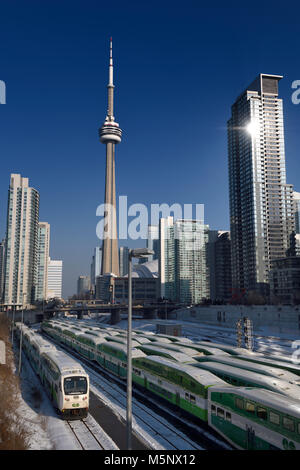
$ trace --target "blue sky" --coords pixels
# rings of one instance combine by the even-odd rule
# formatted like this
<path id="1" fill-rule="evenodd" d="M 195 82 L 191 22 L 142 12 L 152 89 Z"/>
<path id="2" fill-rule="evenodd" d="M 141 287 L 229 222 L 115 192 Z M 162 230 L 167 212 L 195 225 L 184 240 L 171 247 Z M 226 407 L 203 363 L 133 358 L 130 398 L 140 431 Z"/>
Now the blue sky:
<path id="1" fill-rule="evenodd" d="M 109 36 L 113 37 L 115 72 L 115 115 L 123 131 L 123 141 L 116 149 L 117 194 L 128 196 L 128 203 L 205 203 L 205 219 L 212 229 L 229 229 L 229 219 L 226 124 L 233 101 L 259 73 L 283 74 L 284 78 L 280 83 L 280 95 L 284 99 L 287 181 L 300 191 L 299 134 L 300 107 L 291 103 L 292 81 L 300 79 L 299 60 L 300 6 L 270 8 L 270 2 L 251 2 L 250 7 L 241 7 L 238 2 L 214 2 L 214 7 L 202 7 L 199 1 L 108 2 L 87 0 L 59 1 L 8 0 L 0 3 L 0 79 L 7 83 L 7 105 L 0 105 L 0 235 L 4 237 L 9 173 L 16 172 L 28 177 L 31 185 L 41 191 L 40 219 L 51 223 L 51 257 L 64 260 L 64 296 L 75 292 L 77 275 L 89 274 L 92 250 L 99 242 L 96 236 L 96 209 L 104 198 L 105 147 L 98 141 L 98 129 L 105 118 L 107 103 Z"/>

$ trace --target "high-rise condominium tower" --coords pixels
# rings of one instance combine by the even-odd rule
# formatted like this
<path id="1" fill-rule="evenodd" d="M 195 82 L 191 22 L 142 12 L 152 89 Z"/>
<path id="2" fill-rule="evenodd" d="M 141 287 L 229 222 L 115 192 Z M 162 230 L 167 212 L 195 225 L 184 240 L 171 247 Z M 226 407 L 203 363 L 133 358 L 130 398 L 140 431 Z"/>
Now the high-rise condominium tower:
<path id="1" fill-rule="evenodd" d="M 38 231 L 38 245 L 37 268 L 37 283 L 36 294 L 35 296 L 36 300 L 46 300 L 48 297 L 47 293 L 48 279 L 49 248 L 50 246 L 50 225 L 46 222 L 39 222 Z"/>
<path id="2" fill-rule="evenodd" d="M 129 270 L 129 248 L 125 246 L 121 246 L 119 249 L 119 260 L 120 272 L 120 276 L 122 277 L 127 275 Z"/>
<path id="3" fill-rule="evenodd" d="M 256 79 L 237 99 L 232 108 L 232 113 L 228 125 L 229 178 L 230 200 L 230 218 L 232 249 L 232 276 L 234 288 L 259 291 L 265 294 L 268 290 L 270 264 L 273 259 L 285 257 L 290 241 L 290 234 L 293 230 L 294 222 L 292 207 L 292 185 L 286 184 L 283 109 L 282 101 L 278 96 L 278 83 L 282 76 L 261 74 Z"/>
<path id="4" fill-rule="evenodd" d="M 174 222 L 173 217 L 169 217 L 160 219 L 159 234 L 160 238 L 159 271 L 161 282 L 161 297 L 180 302 L 187 303 L 200 303 L 203 298 L 209 298 L 209 272 L 207 260 L 208 226 L 197 220 L 177 220 Z"/>
<path id="5" fill-rule="evenodd" d="M 91 283 L 91 287 L 95 290 L 96 281 L 97 275 L 98 277 L 101 273 L 102 253 L 102 248 L 100 247 L 95 247 L 93 257 L 92 255 L 91 272 L 91 278 L 90 276 Z"/>
<path id="6" fill-rule="evenodd" d="M 100 141 L 106 145 L 106 167 L 105 190 L 105 224 L 103 236 L 102 257 L 102 261 L 101 274 L 112 273 L 118 276 L 119 272 L 118 242 L 117 231 L 116 202 L 115 171 L 115 145 L 121 142 L 122 131 L 115 120 L 114 113 L 114 94 L 113 73 L 112 40 L 110 40 L 110 55 L 109 72 L 108 95 L 108 106 L 107 115 L 104 123 L 99 130 Z"/>
<path id="7" fill-rule="evenodd" d="M 49 258 L 48 263 L 48 273 L 47 294 L 47 298 L 62 298 L 62 280 L 63 260 L 53 260 Z"/>
<path id="8" fill-rule="evenodd" d="M 37 263 L 38 229 L 39 209 L 39 195 L 38 191 L 28 186 L 28 178 L 24 178 L 19 174 L 11 174 L 8 198 L 6 241 L 5 272 L 4 285 L 4 305 L 9 306 L 15 305 L 20 306 L 30 304 L 35 297 L 35 293 L 37 281 L 37 271 L 36 269 Z"/>

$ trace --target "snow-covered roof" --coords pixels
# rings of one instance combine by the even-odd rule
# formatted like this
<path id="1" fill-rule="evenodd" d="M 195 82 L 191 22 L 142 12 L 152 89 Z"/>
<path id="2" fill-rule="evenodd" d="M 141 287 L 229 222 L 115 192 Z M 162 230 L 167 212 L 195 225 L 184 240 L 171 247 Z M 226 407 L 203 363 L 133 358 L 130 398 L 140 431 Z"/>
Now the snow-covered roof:
<path id="1" fill-rule="evenodd" d="M 227 374 L 233 377 L 241 378 L 247 382 L 252 382 L 260 385 L 265 388 L 268 388 L 279 393 L 283 393 L 283 394 L 300 400 L 300 390 L 298 385 L 291 384 L 284 380 L 273 377 L 262 375 L 262 374 L 239 368 L 230 366 L 225 364 L 221 364 L 216 362 L 197 362 L 196 360 L 195 367 L 203 368 L 212 372 L 212 373 L 217 372 L 223 374 Z"/>
<path id="2" fill-rule="evenodd" d="M 57 365 L 60 370 L 61 373 L 67 372 L 70 373 L 75 373 L 86 374 L 85 370 L 83 368 L 80 363 L 76 362 L 73 358 L 61 351 L 56 350 L 54 351 L 50 351 L 44 354 L 47 357 L 51 360 Z"/>
<path id="3" fill-rule="evenodd" d="M 160 356 L 148 356 L 146 359 L 156 363 L 164 365 L 184 373 L 200 383 L 205 386 L 210 385 L 221 385 L 225 386 L 228 384 L 221 379 L 210 372 L 205 370 L 201 370 L 193 367 L 193 366 L 186 364 L 181 364 Z"/>
<path id="4" fill-rule="evenodd" d="M 278 378 L 289 381 L 294 381 L 300 383 L 300 377 L 292 373 L 282 369 L 261 364 L 245 360 L 241 360 L 234 356 L 226 356 L 218 355 L 211 359 L 216 360 L 214 361 L 243 369 L 253 370 L 251 371 L 255 372 L 262 373 L 268 376 L 278 377 Z"/>

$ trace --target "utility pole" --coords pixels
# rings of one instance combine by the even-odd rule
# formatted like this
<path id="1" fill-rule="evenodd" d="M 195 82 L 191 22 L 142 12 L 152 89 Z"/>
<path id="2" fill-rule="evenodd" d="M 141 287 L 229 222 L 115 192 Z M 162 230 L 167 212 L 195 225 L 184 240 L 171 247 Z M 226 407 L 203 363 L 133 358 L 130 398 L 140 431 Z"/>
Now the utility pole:
<path id="1" fill-rule="evenodd" d="M 23 334 L 24 316 L 24 298 L 26 295 L 27 294 L 23 292 L 23 296 L 22 313 L 22 317 L 21 324 L 22 322 L 21 329 L 20 337 L 19 354 L 19 358 L 18 375 L 20 376 L 21 369 L 22 353 L 22 340 Z"/>

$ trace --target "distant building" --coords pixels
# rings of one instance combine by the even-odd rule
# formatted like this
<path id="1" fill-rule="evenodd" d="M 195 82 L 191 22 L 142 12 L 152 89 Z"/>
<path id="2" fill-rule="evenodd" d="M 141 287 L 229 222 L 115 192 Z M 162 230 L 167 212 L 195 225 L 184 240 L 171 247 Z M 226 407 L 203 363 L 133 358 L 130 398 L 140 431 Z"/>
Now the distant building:
<path id="1" fill-rule="evenodd" d="M 35 296 L 35 300 L 41 301 L 47 299 L 48 297 L 47 291 L 48 287 L 48 264 L 49 260 L 50 240 L 50 225 L 46 222 L 39 222 L 38 229 L 38 245 L 37 268 L 37 284 Z"/>
<path id="2" fill-rule="evenodd" d="M 3 296 L 4 292 L 4 286 L 5 260 L 5 239 L 3 239 L 1 243 L 0 241 L 0 303 L 2 303 Z"/>
<path id="3" fill-rule="evenodd" d="M 178 220 L 174 221 L 173 217 L 161 218 L 159 231 L 160 239 L 159 274 L 161 283 L 161 296 L 170 300 L 188 304 L 194 304 L 199 303 L 210 296 L 208 259 L 207 261 L 208 226 L 197 220 Z"/>
<path id="4" fill-rule="evenodd" d="M 293 194 L 293 202 L 295 218 L 295 230 L 296 234 L 300 234 L 300 193 L 294 191 Z"/>
<path id="5" fill-rule="evenodd" d="M 122 277 L 128 274 L 129 266 L 129 248 L 125 246 L 121 246 L 120 248 L 119 246 L 119 261 L 120 277 Z"/>
<path id="6" fill-rule="evenodd" d="M 15 305 L 20 307 L 31 304 L 34 300 L 37 283 L 37 257 L 38 235 L 39 207 L 39 194 L 36 189 L 29 187 L 29 182 L 28 178 L 24 178 L 19 174 L 11 174 L 8 198 L 6 237 L 5 271 L 4 286 L 4 304 L 8 307 Z"/>
<path id="7" fill-rule="evenodd" d="M 151 262 L 147 262 L 142 264 L 134 264 L 132 272 L 132 300 L 134 304 L 155 303 L 160 296 L 160 282 L 158 276 L 158 261 L 156 260 Z M 128 276 L 123 277 L 115 277 L 113 280 L 113 288 L 114 298 L 116 303 L 128 303 Z"/>
<path id="8" fill-rule="evenodd" d="M 100 275 L 101 273 L 102 253 L 102 249 L 101 247 L 97 247 L 94 249 L 94 253 L 92 258 L 91 269 L 91 278 L 90 276 L 92 290 L 93 289 L 95 292 L 96 278 L 96 277 Z"/>
<path id="9" fill-rule="evenodd" d="M 300 304 L 300 257 L 285 257 L 287 258 L 277 259 L 272 261 L 272 267 L 270 273 L 270 279 L 271 297 L 273 301 L 277 301 L 283 304 Z"/>
<path id="10" fill-rule="evenodd" d="M 209 230 L 209 240 L 207 249 L 207 253 L 210 277 L 210 297 L 213 302 L 217 301 L 226 303 L 231 299 L 232 293 L 232 284 L 231 261 L 231 251 L 230 232 L 224 231 Z"/>
<path id="11" fill-rule="evenodd" d="M 159 253 L 159 226 L 152 225 L 148 225 L 148 233 L 147 244 L 147 248 L 154 251 L 154 255 L 149 256 L 148 259 L 149 262 L 153 261 L 158 259 Z"/>
<path id="12" fill-rule="evenodd" d="M 48 265 L 48 272 L 47 295 L 47 299 L 54 298 L 62 298 L 62 280 L 63 260 L 53 260 L 49 258 Z"/>
<path id="13" fill-rule="evenodd" d="M 77 282 L 77 294 L 78 296 L 83 295 L 89 292 L 90 290 L 90 277 L 88 276 L 79 276 Z"/>
<path id="14" fill-rule="evenodd" d="M 96 285 L 95 298 L 105 303 L 113 303 L 114 294 L 113 290 L 114 286 L 113 282 L 116 276 L 112 273 L 108 273 L 103 275 L 97 276 L 96 281 Z"/>

